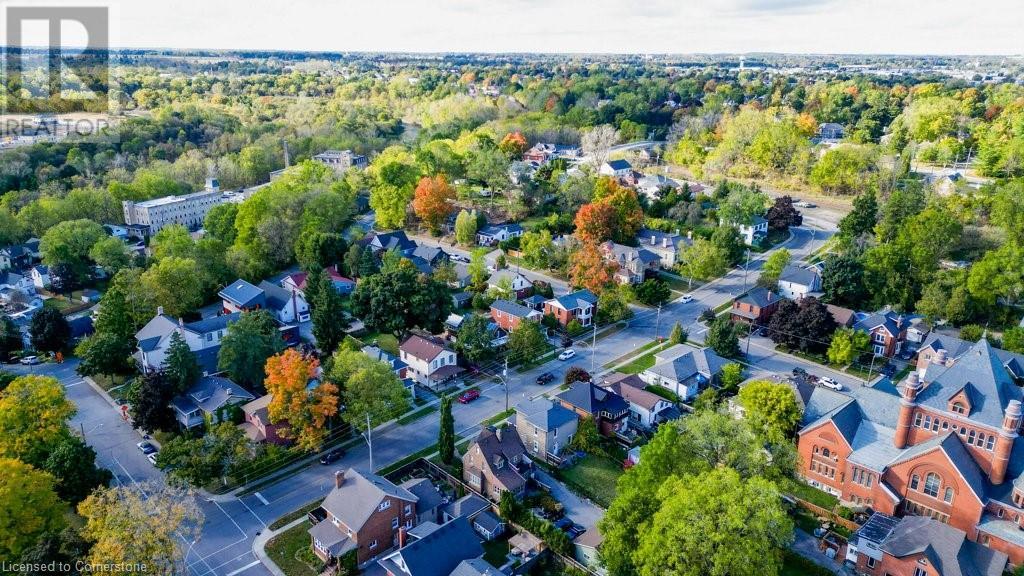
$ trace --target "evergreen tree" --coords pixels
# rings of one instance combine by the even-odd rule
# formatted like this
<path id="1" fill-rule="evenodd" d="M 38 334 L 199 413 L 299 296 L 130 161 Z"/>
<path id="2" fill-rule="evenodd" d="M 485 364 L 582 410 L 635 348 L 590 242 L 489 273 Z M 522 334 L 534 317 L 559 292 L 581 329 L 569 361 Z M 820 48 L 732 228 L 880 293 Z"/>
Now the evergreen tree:
<path id="1" fill-rule="evenodd" d="M 23 348 L 23 340 L 19 329 L 9 317 L 4 317 L 1 321 L 3 326 L 0 326 L 0 359 L 6 360 L 9 359 L 12 353 L 19 351 Z"/>
<path id="2" fill-rule="evenodd" d="M 669 342 L 674 345 L 675 344 L 680 344 L 686 341 L 688 335 L 679 322 L 676 322 L 673 327 L 669 337 Z"/>
<path id="3" fill-rule="evenodd" d="M 455 458 L 455 444 L 454 421 L 452 414 L 452 400 L 450 396 L 446 395 L 441 399 L 440 410 L 440 426 L 438 440 L 438 446 L 439 456 L 442 462 L 446 465 L 451 465 Z"/>
<path id="4" fill-rule="evenodd" d="M 330 276 L 321 273 L 316 291 L 316 299 L 312 310 L 313 335 L 321 351 L 325 354 L 331 354 L 345 337 L 345 330 L 347 326 L 343 306 L 342 297 L 334 286 Z"/>
<path id="5" fill-rule="evenodd" d="M 172 333 L 167 353 L 165 357 L 163 368 L 167 381 L 177 394 L 181 394 L 187 391 L 201 376 L 201 371 L 194 354 L 180 333 L 176 330 Z"/>

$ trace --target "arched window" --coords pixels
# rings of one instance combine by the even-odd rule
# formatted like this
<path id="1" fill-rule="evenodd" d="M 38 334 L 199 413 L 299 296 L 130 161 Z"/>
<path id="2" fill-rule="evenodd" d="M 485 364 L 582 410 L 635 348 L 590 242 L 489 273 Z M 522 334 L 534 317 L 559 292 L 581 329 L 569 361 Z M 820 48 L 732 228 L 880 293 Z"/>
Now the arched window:
<path id="1" fill-rule="evenodd" d="M 915 474 L 916 475 L 912 475 L 910 482 L 910 488 L 914 490 L 917 490 L 919 485 L 919 476 Z"/>
<path id="2" fill-rule="evenodd" d="M 953 489 L 950 487 L 945 487 L 943 499 L 945 503 L 951 503 L 953 499 Z"/>
<path id="3" fill-rule="evenodd" d="M 975 441 L 976 434 L 975 430 L 971 429 L 973 430 L 969 430 L 968 435 L 967 443 L 971 445 L 973 445 Z"/>
<path id="4" fill-rule="evenodd" d="M 923 491 L 926 494 L 933 497 L 937 497 L 939 491 L 940 483 L 941 483 L 938 475 L 934 473 L 928 473 L 926 476 Z"/>
<path id="5" fill-rule="evenodd" d="M 822 448 L 822 455 L 827 458 L 828 457 L 830 457 L 830 452 L 828 448 Z"/>
<path id="6" fill-rule="evenodd" d="M 955 402 L 952 407 L 952 411 L 955 413 L 960 414 L 964 414 L 965 412 L 965 408 L 963 404 L 959 402 Z"/>

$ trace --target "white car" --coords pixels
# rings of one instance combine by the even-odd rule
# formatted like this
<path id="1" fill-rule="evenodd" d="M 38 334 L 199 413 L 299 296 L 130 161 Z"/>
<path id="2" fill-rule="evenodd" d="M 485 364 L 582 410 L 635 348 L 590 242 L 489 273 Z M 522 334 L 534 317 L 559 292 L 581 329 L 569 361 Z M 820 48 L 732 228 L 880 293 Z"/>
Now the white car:
<path id="1" fill-rule="evenodd" d="M 804 201 L 798 201 L 800 202 L 795 202 L 794 205 L 795 206 L 803 208 L 814 208 L 817 206 L 816 205 L 810 202 Z"/>
<path id="2" fill-rule="evenodd" d="M 843 390 L 843 386 L 830 377 L 823 377 L 819 379 L 820 385 L 827 388 L 832 390 L 839 391 Z"/>
<path id="3" fill-rule="evenodd" d="M 147 454 L 147 458 L 152 465 L 156 466 L 157 462 L 157 456 L 158 452 L 154 452 L 148 455 Z"/>
<path id="4" fill-rule="evenodd" d="M 37 356 L 32 355 L 21 358 L 20 363 L 23 365 L 34 365 L 39 364 L 39 360 Z"/>
<path id="5" fill-rule="evenodd" d="M 576 354 L 575 350 L 571 349 L 567 349 L 558 355 L 558 359 L 564 361 L 573 358 Z"/>
<path id="6" fill-rule="evenodd" d="M 685 294 L 680 300 L 680 302 L 684 304 L 692 302 L 694 299 L 692 294 Z"/>

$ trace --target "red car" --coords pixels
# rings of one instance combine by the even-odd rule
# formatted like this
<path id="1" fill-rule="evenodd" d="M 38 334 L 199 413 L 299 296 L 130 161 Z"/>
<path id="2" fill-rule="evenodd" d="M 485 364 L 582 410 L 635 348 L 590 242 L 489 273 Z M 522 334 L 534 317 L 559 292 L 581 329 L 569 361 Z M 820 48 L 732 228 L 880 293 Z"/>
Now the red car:
<path id="1" fill-rule="evenodd" d="M 460 395 L 457 399 L 461 404 L 466 404 L 480 397 L 480 393 L 479 390 L 472 389 L 474 390 L 469 390 Z"/>

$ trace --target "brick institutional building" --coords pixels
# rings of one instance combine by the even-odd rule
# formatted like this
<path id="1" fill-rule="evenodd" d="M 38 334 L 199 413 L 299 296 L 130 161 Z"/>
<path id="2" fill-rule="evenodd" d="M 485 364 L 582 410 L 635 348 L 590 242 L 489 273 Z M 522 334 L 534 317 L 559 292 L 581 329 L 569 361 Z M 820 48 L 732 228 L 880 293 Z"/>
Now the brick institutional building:
<path id="1" fill-rule="evenodd" d="M 985 339 L 958 347 L 956 357 L 941 349 L 896 386 L 886 378 L 844 394 L 817 387 L 808 401 L 798 442 L 802 477 L 810 484 L 837 496 L 846 505 L 897 516 L 926 516 L 965 532 L 966 539 L 1006 554 L 1013 565 L 1024 564 L 1024 440 L 1017 439 L 1022 425 L 1022 391 L 1018 384 L 1024 376 L 1024 356 L 993 348 Z"/>

